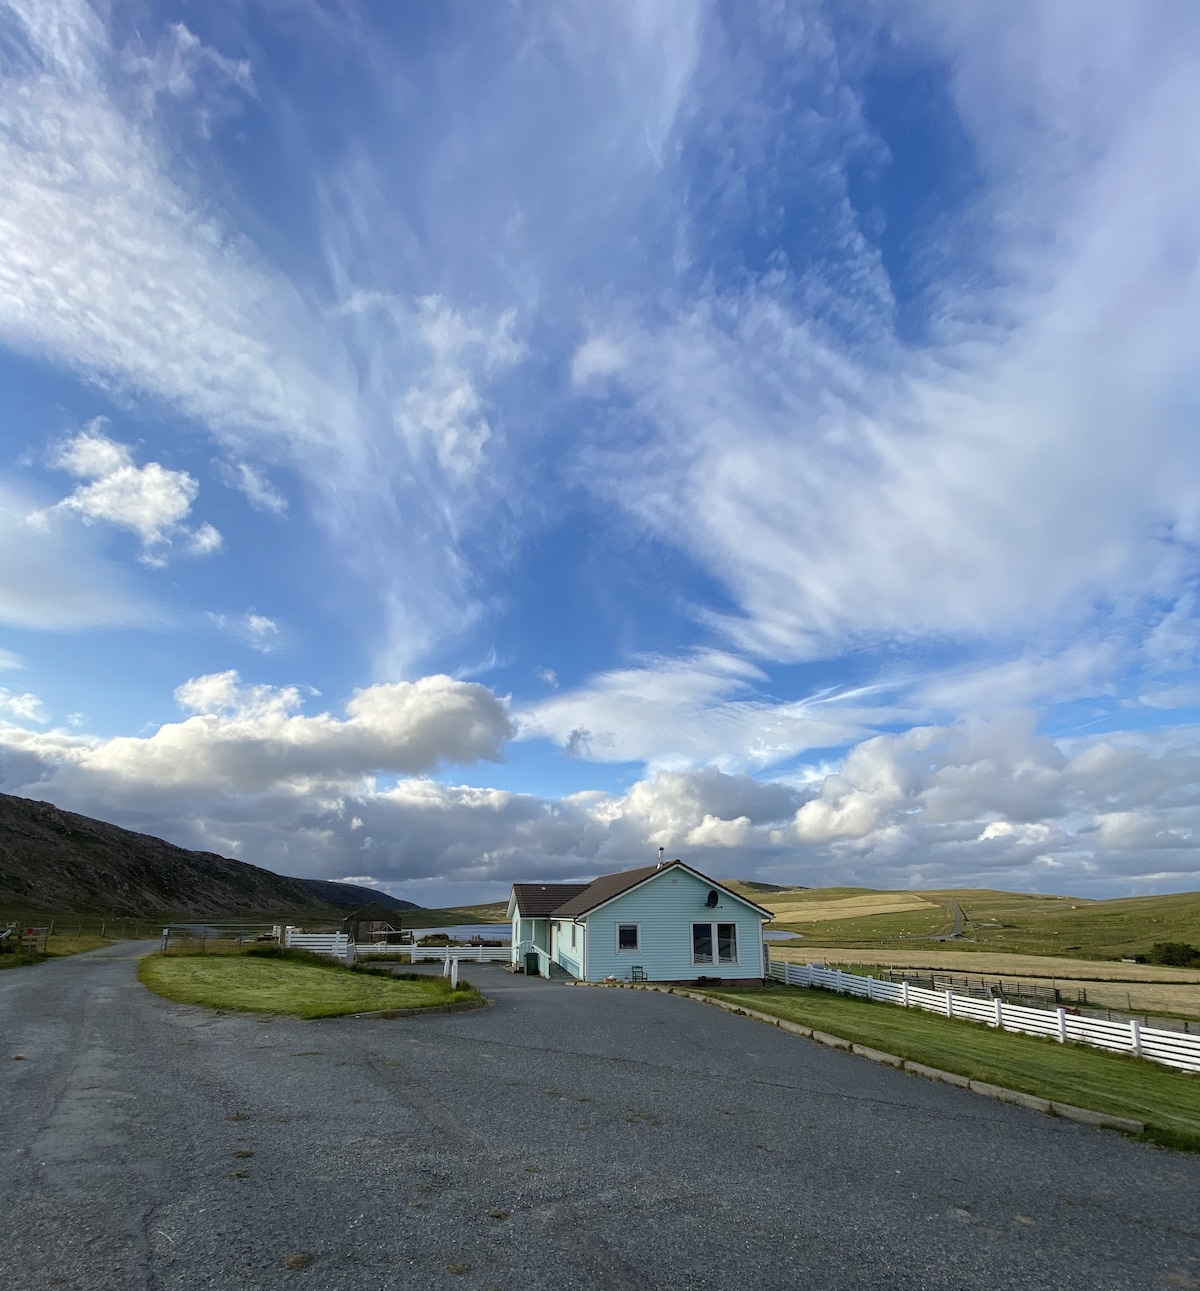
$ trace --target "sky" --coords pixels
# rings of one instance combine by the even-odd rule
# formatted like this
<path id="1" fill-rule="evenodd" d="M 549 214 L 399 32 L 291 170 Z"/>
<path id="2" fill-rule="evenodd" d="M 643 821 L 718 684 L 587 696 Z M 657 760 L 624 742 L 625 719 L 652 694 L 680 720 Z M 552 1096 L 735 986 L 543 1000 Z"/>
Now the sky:
<path id="1" fill-rule="evenodd" d="M 1047 5 L 1037 0 L 863 0 L 355 3 L 338 0 L 0 0 L 0 789 L 293 875 L 356 880 L 428 906 L 498 899 L 513 881 L 580 879 L 677 855 L 710 876 L 892 888 L 983 887 L 1103 897 L 1200 889 L 1200 7 L 1174 0 Z"/>

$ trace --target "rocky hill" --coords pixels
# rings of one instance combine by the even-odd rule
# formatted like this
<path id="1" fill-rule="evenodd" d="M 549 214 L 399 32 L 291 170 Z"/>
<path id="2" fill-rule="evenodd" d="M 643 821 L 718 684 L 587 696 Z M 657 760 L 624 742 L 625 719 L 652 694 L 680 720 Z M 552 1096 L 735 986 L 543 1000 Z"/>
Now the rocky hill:
<path id="1" fill-rule="evenodd" d="M 357 908 L 372 901 L 397 910 L 419 908 L 372 889 L 332 881 L 289 878 L 241 861 L 178 847 L 163 840 L 63 810 L 49 803 L 0 794 L 0 910 L 86 912 L 133 916 L 153 914 L 228 916 L 313 912 Z"/>

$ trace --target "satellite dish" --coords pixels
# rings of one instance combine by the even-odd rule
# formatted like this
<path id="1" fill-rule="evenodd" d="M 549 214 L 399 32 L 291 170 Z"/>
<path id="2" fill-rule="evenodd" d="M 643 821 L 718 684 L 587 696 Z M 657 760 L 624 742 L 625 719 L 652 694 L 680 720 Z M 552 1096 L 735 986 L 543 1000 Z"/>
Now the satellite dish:
<path id="1" fill-rule="evenodd" d="M 709 891 L 706 900 L 706 907 L 711 909 L 717 907 L 719 900 L 719 893 L 714 889 Z"/>

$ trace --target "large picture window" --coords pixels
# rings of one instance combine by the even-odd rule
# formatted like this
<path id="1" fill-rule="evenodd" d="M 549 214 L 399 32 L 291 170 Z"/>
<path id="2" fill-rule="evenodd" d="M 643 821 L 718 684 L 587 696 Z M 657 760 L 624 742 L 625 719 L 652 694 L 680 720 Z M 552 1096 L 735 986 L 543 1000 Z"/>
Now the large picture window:
<path id="1" fill-rule="evenodd" d="M 638 952 L 640 948 L 640 926 L 635 923 L 617 925 L 617 952 Z"/>
<path id="2" fill-rule="evenodd" d="M 737 950 L 736 923 L 694 923 L 692 926 L 693 960 L 694 965 L 733 964 L 738 963 Z"/>

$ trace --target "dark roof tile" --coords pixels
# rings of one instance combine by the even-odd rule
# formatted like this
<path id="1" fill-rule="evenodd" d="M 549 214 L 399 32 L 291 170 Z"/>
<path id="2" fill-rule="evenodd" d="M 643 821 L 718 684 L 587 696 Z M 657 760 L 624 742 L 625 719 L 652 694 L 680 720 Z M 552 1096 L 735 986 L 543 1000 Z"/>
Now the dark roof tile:
<path id="1" fill-rule="evenodd" d="M 552 914 L 559 906 L 577 896 L 591 886 L 586 883 L 560 883 L 554 884 L 514 883 L 513 888 L 517 902 L 517 908 L 523 918 L 545 918 Z"/>

